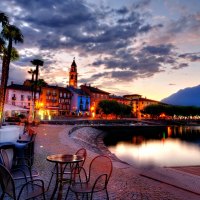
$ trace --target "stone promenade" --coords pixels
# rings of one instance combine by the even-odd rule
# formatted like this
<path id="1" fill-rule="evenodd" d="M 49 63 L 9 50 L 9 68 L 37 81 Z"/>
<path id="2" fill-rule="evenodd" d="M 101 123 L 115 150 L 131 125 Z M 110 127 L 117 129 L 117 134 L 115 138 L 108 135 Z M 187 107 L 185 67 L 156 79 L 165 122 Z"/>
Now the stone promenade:
<path id="1" fill-rule="evenodd" d="M 54 165 L 46 160 L 47 155 L 62 153 L 74 154 L 79 148 L 84 147 L 87 149 L 87 157 L 85 167 L 87 169 L 90 162 L 97 154 L 108 154 L 111 158 L 113 162 L 113 172 L 108 186 L 109 196 L 111 200 L 196 200 L 200 199 L 200 194 L 198 193 L 200 184 L 200 177 L 171 169 L 154 168 L 152 169 L 148 166 L 141 169 L 136 166 L 131 166 L 125 163 L 120 162 L 115 156 L 109 153 L 101 142 L 100 131 L 89 127 L 83 127 L 76 130 L 73 125 L 46 125 L 44 124 L 34 128 L 38 133 L 36 138 L 34 167 L 39 171 L 41 178 L 45 181 L 46 187 L 48 184 L 52 169 Z M 184 189 L 184 184 L 180 187 L 172 184 L 176 180 L 176 176 L 179 181 L 183 183 L 187 180 L 186 187 L 192 187 L 188 190 Z M 105 194 L 100 192 L 95 199 L 101 200 L 105 199 Z M 47 194 L 47 199 L 50 199 L 53 186 L 55 179 Z M 74 195 L 71 192 L 68 199 L 72 200 L 75 199 Z M 63 191 L 63 199 L 64 199 L 67 186 L 66 184 Z M 73 128 L 74 132 L 70 133 Z"/>

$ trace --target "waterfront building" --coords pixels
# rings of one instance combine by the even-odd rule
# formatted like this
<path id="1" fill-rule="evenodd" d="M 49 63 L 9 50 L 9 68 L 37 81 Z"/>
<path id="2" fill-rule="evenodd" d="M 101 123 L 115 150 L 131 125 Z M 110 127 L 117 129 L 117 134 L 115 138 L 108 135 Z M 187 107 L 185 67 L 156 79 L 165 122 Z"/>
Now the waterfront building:
<path id="1" fill-rule="evenodd" d="M 131 95 L 124 95 L 123 97 L 129 100 L 130 100 L 130 104 L 132 107 L 132 112 L 134 117 L 139 118 L 143 117 L 142 113 L 140 112 L 147 106 L 152 105 L 161 104 L 161 102 L 145 98 L 141 97 L 143 96 L 138 94 L 133 94 Z"/>
<path id="2" fill-rule="evenodd" d="M 72 95 L 71 91 L 67 88 L 62 87 L 58 87 L 59 93 L 58 104 L 59 102 L 59 115 L 62 116 L 68 116 L 70 115 L 71 105 L 71 99 Z"/>
<path id="3" fill-rule="evenodd" d="M 18 84 L 14 84 L 12 81 L 11 85 L 7 86 L 6 92 L 5 103 L 12 105 L 18 106 L 23 108 L 30 109 L 31 106 L 33 102 L 32 101 L 32 91 L 31 87 L 23 85 Z M 40 98 L 39 97 L 39 90 L 36 94 L 36 99 Z"/>
<path id="4" fill-rule="evenodd" d="M 44 114 L 43 112 L 44 117 L 49 116 L 54 116 L 52 117 L 59 116 L 65 116 L 70 114 L 71 93 L 67 88 L 56 86 L 46 85 L 48 86 L 41 87 L 41 91 L 40 95 L 39 104 L 40 110 L 44 112 Z"/>
<path id="5" fill-rule="evenodd" d="M 131 104 L 131 100 L 127 98 L 121 97 L 123 96 L 109 95 L 109 100 L 113 100 L 117 101 L 117 102 L 122 104 L 129 105 Z"/>
<path id="6" fill-rule="evenodd" d="M 71 97 L 71 114 L 77 116 L 89 116 L 90 114 L 90 96 L 82 90 L 71 86 L 67 87 L 72 94 Z"/>
<path id="7" fill-rule="evenodd" d="M 92 114 L 93 118 L 96 112 L 96 109 L 99 102 L 99 101 L 104 100 L 109 100 L 109 95 L 110 93 L 104 91 L 97 88 L 98 87 L 92 87 L 91 85 L 87 85 L 85 84 L 80 86 L 83 91 L 90 96 L 90 110 Z"/>

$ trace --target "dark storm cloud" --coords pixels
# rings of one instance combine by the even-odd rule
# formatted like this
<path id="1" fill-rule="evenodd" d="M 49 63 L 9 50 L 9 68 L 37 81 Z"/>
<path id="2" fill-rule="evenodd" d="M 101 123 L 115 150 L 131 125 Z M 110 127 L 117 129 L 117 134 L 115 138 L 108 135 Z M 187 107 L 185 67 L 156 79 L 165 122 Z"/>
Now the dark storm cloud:
<path id="1" fill-rule="evenodd" d="M 149 25 L 144 25 L 142 20 L 140 14 L 132 11 L 128 11 L 128 9 L 124 7 L 120 10 L 116 10 L 116 14 L 117 12 L 122 12 L 126 13 L 126 16 L 115 18 L 119 22 L 112 25 L 104 22 L 104 19 L 108 18 L 111 13 L 115 12 L 110 10 L 104 18 L 99 18 L 104 12 L 97 9 L 94 11 L 86 5 L 84 1 L 62 1 L 62 7 L 60 1 L 57 1 L 53 4 L 52 1 L 46 0 L 42 1 L 41 4 L 32 0 L 30 4 L 25 1 L 19 0 L 16 4 L 26 10 L 27 14 L 17 17 L 21 20 L 23 20 L 30 24 L 34 28 L 40 30 L 40 37 L 38 37 L 38 44 L 43 48 L 47 48 L 49 47 L 54 49 L 67 47 L 68 48 L 79 48 L 80 45 L 84 45 L 83 47 L 86 51 L 88 50 L 99 53 L 99 49 L 105 50 L 101 47 L 107 43 L 114 48 L 117 48 L 116 41 L 119 45 L 119 40 L 127 40 L 131 38 L 136 36 L 140 32 L 148 32 L 152 27 Z M 61 36 L 67 37 L 66 44 L 60 41 Z M 124 45 L 121 47 L 126 47 L 127 43 L 123 41 Z M 31 12 L 34 8 L 38 12 Z M 87 45 L 89 44 L 98 44 L 96 45 Z M 49 32 L 54 32 L 50 34 Z"/>
<path id="2" fill-rule="evenodd" d="M 196 13 L 198 14 L 192 14 L 184 16 L 181 17 L 181 18 L 177 20 L 172 22 L 168 27 L 168 33 L 175 34 L 188 31 L 193 32 L 193 31 L 198 32 L 200 32 L 200 13 Z"/>
<path id="3" fill-rule="evenodd" d="M 133 7 L 136 9 L 141 9 L 145 8 L 150 4 L 151 0 L 139 0 L 139 1 L 133 4 Z"/>
<path id="4" fill-rule="evenodd" d="M 174 47 L 172 46 L 174 45 L 168 44 L 160 44 L 162 45 L 152 46 L 148 46 L 143 48 L 143 51 L 151 54 L 158 55 L 169 55 Z"/>
<path id="5" fill-rule="evenodd" d="M 200 60 L 200 53 L 187 53 L 179 55 L 180 58 L 183 58 L 192 62 L 199 62 Z"/>
<path id="6" fill-rule="evenodd" d="M 133 80 L 133 79 L 138 77 L 136 72 L 130 70 L 128 71 L 113 71 L 111 76 L 113 76 L 111 77 L 119 81 L 129 81 Z"/>
<path id="7" fill-rule="evenodd" d="M 43 69 L 48 68 L 49 65 L 54 64 L 56 64 L 54 63 L 56 62 L 51 59 L 52 58 L 52 54 L 48 52 L 44 53 L 43 52 L 43 56 L 41 59 L 41 55 L 37 54 L 33 55 L 28 55 L 28 52 L 24 51 L 26 52 L 22 55 L 20 55 L 20 59 L 19 60 L 14 62 L 16 65 L 23 67 L 28 67 L 26 66 L 34 67 L 31 62 L 31 61 L 35 59 L 39 59 L 44 61 L 44 65 L 41 67 L 39 67 Z"/>
<path id="8" fill-rule="evenodd" d="M 173 52 L 174 47 L 170 44 L 165 44 L 167 45 L 161 44 L 163 45 L 153 46 L 146 46 L 142 48 L 139 52 L 135 53 L 133 49 L 124 49 L 116 51 L 112 57 L 113 58 L 108 58 L 96 60 L 93 64 L 95 66 L 101 65 L 105 65 L 108 69 L 116 68 L 133 70 L 143 74 L 145 73 L 145 70 L 149 75 L 149 72 L 154 73 L 162 71 L 161 67 L 163 63 L 164 64 L 169 64 L 176 63 L 175 58 L 172 52 Z"/>
<path id="9" fill-rule="evenodd" d="M 175 69 L 175 70 L 183 68 L 188 67 L 188 63 L 179 63 L 181 64 L 175 65 L 171 68 L 174 69 Z"/>
<path id="10" fill-rule="evenodd" d="M 186 58 L 192 61 L 198 60 L 200 55 L 184 55 L 176 56 L 176 47 L 171 44 L 160 44 L 158 45 L 146 44 L 141 45 L 140 50 L 132 48 L 133 41 L 139 36 L 147 34 L 154 30 L 158 30 L 163 29 L 164 25 L 160 24 L 151 25 L 150 23 L 145 22 L 145 11 L 140 11 L 150 4 L 150 0 L 145 0 L 134 3 L 129 7 L 124 6 L 118 9 L 112 9 L 108 7 L 104 7 L 98 8 L 97 6 L 88 4 L 83 0 L 43 0 L 39 1 L 33 0 L 15 0 L 7 2 L 17 7 L 22 11 L 16 12 L 9 12 L 7 4 L 1 4 L 5 6 L 3 9 L 8 10 L 9 16 L 13 16 L 16 23 L 23 32 L 25 39 L 24 47 L 34 48 L 36 47 L 40 49 L 41 57 L 45 57 L 45 64 L 44 69 L 49 71 L 48 64 L 55 63 L 53 53 L 64 49 L 67 53 L 75 51 L 81 56 L 85 56 L 95 55 L 97 58 L 95 62 L 89 65 L 97 67 L 102 66 L 113 72 L 98 73 L 94 74 L 87 82 L 98 79 L 102 77 L 108 77 L 120 80 L 129 80 L 140 77 L 148 77 L 165 70 L 166 65 L 174 66 L 173 69 L 178 69 L 187 66 L 187 63 L 177 63 L 179 58 Z M 170 24 L 168 32 L 169 35 L 182 32 L 186 29 L 190 29 L 194 30 L 198 23 L 198 18 L 193 15 L 182 18 Z M 34 55 L 24 54 L 18 62 L 23 67 L 38 55 Z M 47 55 L 44 51 L 52 52 Z M 102 59 L 102 54 L 107 55 Z M 25 26 L 23 22 L 26 22 Z M 1 1 L 6 2 L 6 0 Z"/>
<path id="11" fill-rule="evenodd" d="M 137 73 L 130 70 L 128 71 L 116 71 L 110 72 L 98 73 L 93 75 L 89 78 L 85 79 L 81 79 L 80 82 L 83 83 L 91 83 L 95 81 L 96 79 L 103 78 L 112 78 L 117 80 L 118 81 L 132 81 L 134 77 L 135 78 L 139 78 L 138 77 Z"/>
<path id="12" fill-rule="evenodd" d="M 116 11 L 118 14 L 122 14 L 123 15 L 128 13 L 129 12 L 127 7 L 123 7 L 121 8 L 116 10 Z"/>

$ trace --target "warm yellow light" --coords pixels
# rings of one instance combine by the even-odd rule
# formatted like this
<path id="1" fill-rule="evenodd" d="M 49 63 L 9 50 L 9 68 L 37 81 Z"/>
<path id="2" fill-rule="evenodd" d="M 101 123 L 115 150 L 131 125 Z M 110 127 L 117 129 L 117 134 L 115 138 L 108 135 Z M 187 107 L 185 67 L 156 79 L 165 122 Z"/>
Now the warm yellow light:
<path id="1" fill-rule="evenodd" d="M 162 118 L 164 118 L 166 116 L 165 113 L 161 113 L 160 116 Z"/>
<path id="2" fill-rule="evenodd" d="M 91 110 L 92 111 L 94 111 L 94 107 L 92 105 Z"/>
<path id="3" fill-rule="evenodd" d="M 50 116 L 49 114 L 48 119 L 51 120 L 51 115 Z"/>
<path id="4" fill-rule="evenodd" d="M 44 118 L 44 110 L 40 109 L 38 113 L 40 115 L 40 119 L 43 120 Z"/>
<path id="5" fill-rule="evenodd" d="M 92 112 L 92 116 L 94 119 L 95 115 L 95 114 L 96 113 Z"/>

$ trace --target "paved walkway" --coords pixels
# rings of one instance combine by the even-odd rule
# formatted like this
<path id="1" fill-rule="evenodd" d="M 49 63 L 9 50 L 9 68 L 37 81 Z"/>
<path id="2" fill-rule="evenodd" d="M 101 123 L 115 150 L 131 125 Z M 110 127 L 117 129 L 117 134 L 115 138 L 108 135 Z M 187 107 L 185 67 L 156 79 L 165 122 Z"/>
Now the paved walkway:
<path id="1" fill-rule="evenodd" d="M 172 185 L 157 181 L 152 178 L 150 169 L 142 169 L 135 168 L 129 165 L 113 160 L 113 167 L 114 165 L 113 173 L 108 186 L 109 196 L 111 200 L 178 200 L 196 200 L 200 199 L 200 195 L 172 186 Z M 98 151 L 94 144 L 89 145 L 72 137 L 69 136 L 68 133 L 73 127 L 72 125 L 41 125 L 34 128 L 37 132 L 35 151 L 35 158 L 34 167 L 39 171 L 41 176 L 45 182 L 46 186 L 47 186 L 51 174 L 50 172 L 53 166 L 54 165 L 46 160 L 47 155 L 59 153 L 75 153 L 77 149 L 82 147 L 86 147 L 88 155 L 85 165 L 86 169 L 87 168 L 92 158 L 93 158 L 99 153 L 103 153 L 100 151 Z M 105 199 L 104 193 L 97 195 L 96 199 L 101 200 Z M 51 194 L 52 186 L 50 190 L 47 194 L 47 199 L 49 199 Z M 72 200 L 75 197 L 70 192 L 70 196 L 68 199 Z M 198 180 L 198 176 L 193 175 L 194 180 Z M 176 173 L 173 174 L 174 178 L 176 178 Z M 64 193 L 65 193 L 67 185 L 64 189 Z M 158 179 L 166 174 L 161 175 Z M 171 174 L 171 170 L 167 172 Z M 156 173 L 155 168 L 153 173 Z M 167 179 L 170 179 L 169 175 Z M 83 135 L 84 138 L 84 132 Z"/>

